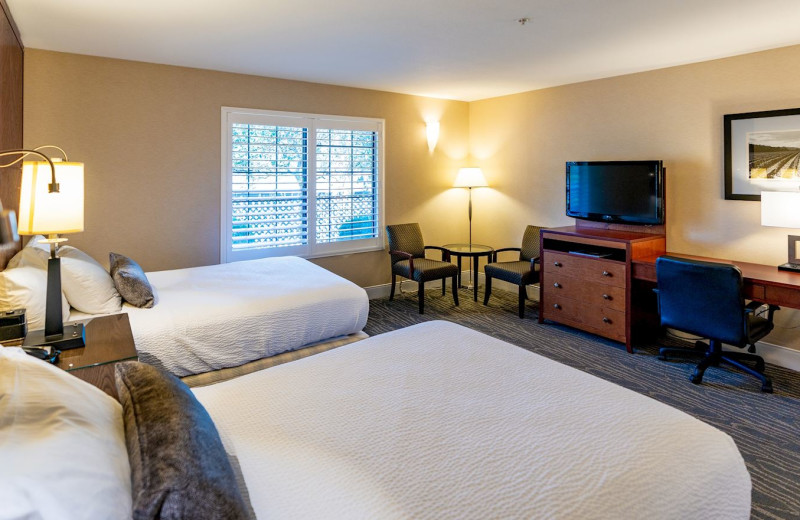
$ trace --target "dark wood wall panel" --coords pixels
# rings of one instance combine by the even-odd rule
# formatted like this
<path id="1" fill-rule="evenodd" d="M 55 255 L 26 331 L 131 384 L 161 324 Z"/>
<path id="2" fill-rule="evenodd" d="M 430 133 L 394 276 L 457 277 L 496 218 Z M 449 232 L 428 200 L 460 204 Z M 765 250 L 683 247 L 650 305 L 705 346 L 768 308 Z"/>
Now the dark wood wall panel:
<path id="1" fill-rule="evenodd" d="M 20 36 L 7 5 L 4 0 L 0 0 L 0 80 L 0 150 L 21 148 L 23 144 L 23 48 Z M 12 167 L 0 169 L 0 199 L 6 209 L 18 210 L 21 167 L 19 164 Z M 4 267 L 7 261 L 19 247 L 19 243 L 15 246 L 0 246 L 0 270 Z M 2 158 L 0 164 L 9 162 Z"/>

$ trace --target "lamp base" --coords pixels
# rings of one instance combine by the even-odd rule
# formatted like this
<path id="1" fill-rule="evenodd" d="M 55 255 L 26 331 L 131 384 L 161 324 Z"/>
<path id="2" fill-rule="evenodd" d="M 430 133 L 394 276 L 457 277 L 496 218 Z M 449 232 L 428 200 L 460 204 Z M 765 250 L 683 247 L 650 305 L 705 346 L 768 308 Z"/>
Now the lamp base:
<path id="1" fill-rule="evenodd" d="M 82 323 L 71 325 L 64 325 L 62 334 L 46 336 L 44 330 L 40 330 L 30 331 L 25 338 L 23 346 L 50 346 L 61 351 L 71 349 L 80 348 L 85 346 L 85 329 Z"/>
<path id="2" fill-rule="evenodd" d="M 784 263 L 786 264 L 779 265 L 777 268 L 782 271 L 788 271 L 800 273 L 800 264 L 794 263 Z"/>

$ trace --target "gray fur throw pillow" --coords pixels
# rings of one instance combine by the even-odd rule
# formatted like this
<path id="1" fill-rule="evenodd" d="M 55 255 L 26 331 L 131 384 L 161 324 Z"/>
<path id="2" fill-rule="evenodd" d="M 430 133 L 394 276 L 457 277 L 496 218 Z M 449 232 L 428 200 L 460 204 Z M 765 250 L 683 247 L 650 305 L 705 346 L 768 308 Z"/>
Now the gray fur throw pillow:
<path id="1" fill-rule="evenodd" d="M 115 378 L 123 413 L 126 441 L 132 474 L 133 520 L 170 519 L 245 519 L 250 515 L 236 483 L 236 477 L 212 419 L 187 386 L 175 377 L 155 367 L 137 362 L 132 361 L 116 364 Z"/>
<path id="2" fill-rule="evenodd" d="M 109 254 L 110 268 L 110 273 L 116 287 L 123 300 L 137 307 L 144 308 L 151 308 L 154 303 L 154 296 L 152 288 L 143 270 L 136 262 L 129 258 L 113 252 Z"/>

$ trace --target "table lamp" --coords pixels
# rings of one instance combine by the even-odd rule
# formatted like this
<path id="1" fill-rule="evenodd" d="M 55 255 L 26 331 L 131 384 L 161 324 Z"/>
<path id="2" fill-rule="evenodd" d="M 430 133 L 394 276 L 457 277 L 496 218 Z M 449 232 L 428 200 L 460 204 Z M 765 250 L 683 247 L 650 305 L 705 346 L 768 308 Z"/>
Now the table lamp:
<path id="1" fill-rule="evenodd" d="M 84 195 L 83 164 L 65 160 L 51 159 L 37 150 L 16 150 L 0 152 L 0 156 L 22 154 L 21 159 L 31 154 L 41 156 L 45 161 L 23 161 L 20 197 L 18 232 L 22 235 L 46 234 L 45 242 L 50 244 L 50 256 L 48 263 L 46 309 L 44 330 L 30 331 L 23 343 L 27 346 L 41 346 L 46 345 L 62 350 L 84 346 L 84 330 L 82 324 L 64 326 L 62 319 L 62 301 L 60 259 L 57 255 L 59 245 L 67 240 L 58 234 L 79 232 L 84 230 Z"/>
<path id="2" fill-rule="evenodd" d="M 780 191 L 774 192 L 761 192 L 761 226 L 769 226 L 789 228 L 800 228 L 800 191 L 788 192 Z M 788 235 L 788 262 L 778 266 L 778 270 L 800 272 L 800 236 Z"/>
<path id="3" fill-rule="evenodd" d="M 469 219 L 469 241 L 470 251 L 472 248 L 472 188 L 481 187 L 488 187 L 488 184 L 480 168 L 472 167 L 462 168 L 459 171 L 454 184 L 454 187 L 459 188 L 469 188 L 469 194 L 468 217 Z"/>

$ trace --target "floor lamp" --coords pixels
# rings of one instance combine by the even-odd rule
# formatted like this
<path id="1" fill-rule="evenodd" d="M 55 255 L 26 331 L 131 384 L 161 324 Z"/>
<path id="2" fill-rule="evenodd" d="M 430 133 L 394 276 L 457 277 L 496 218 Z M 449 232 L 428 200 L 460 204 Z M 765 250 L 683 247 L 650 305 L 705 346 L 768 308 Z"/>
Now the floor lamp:
<path id="1" fill-rule="evenodd" d="M 471 167 L 460 169 L 453 186 L 457 188 L 467 188 L 469 191 L 468 217 L 469 221 L 469 245 L 470 253 L 472 250 L 472 189 L 479 187 L 489 187 L 481 168 Z M 472 265 L 472 259 L 470 259 L 470 288 L 473 282 Z"/>
<path id="2" fill-rule="evenodd" d="M 60 259 L 57 254 L 59 245 L 67 240 L 58 234 L 79 232 L 84 230 L 84 185 L 83 164 L 64 160 L 52 159 L 37 150 L 16 150 L 0 152 L 0 156 L 16 154 L 21 155 L 21 159 L 32 154 L 41 157 L 45 161 L 23 161 L 18 226 L 19 235 L 46 235 L 44 242 L 50 244 L 50 257 L 48 261 L 46 305 L 44 330 L 30 331 L 24 342 L 24 346 L 50 346 L 60 350 L 83 347 L 85 343 L 83 324 L 65 326 L 63 322 Z"/>

